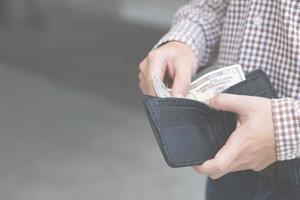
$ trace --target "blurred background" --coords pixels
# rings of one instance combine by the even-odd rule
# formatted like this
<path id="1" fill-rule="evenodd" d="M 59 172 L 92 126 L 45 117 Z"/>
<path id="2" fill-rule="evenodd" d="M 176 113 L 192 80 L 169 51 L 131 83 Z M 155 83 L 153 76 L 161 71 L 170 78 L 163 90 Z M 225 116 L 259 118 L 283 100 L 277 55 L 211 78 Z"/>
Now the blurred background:
<path id="1" fill-rule="evenodd" d="M 183 0 L 21 0 L 0 0 L 0 178 L 0 198 L 8 200 L 81 200 L 140 199 L 151 200 L 170 199 L 174 200 L 185 199 L 203 199 L 205 177 L 198 175 L 188 168 L 180 169 L 172 169 L 167 166 L 157 145 L 142 106 L 142 97 L 138 87 L 138 64 L 169 27 L 172 16 L 177 9 L 187 1 Z"/>

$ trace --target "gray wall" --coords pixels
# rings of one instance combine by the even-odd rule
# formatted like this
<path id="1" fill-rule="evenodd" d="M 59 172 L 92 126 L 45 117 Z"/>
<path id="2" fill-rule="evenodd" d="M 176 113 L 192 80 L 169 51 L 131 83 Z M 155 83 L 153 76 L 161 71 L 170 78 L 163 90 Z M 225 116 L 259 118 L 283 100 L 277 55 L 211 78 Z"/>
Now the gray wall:
<path id="1" fill-rule="evenodd" d="M 99 15 L 107 15 L 121 18 L 121 19 L 135 23 L 152 26 L 168 26 L 170 23 L 173 15 L 176 10 L 187 1 L 185 0 L 163 0 L 165 1 L 157 0 L 84 0 L 86 1 L 78 0 L 52 0 L 50 4 L 62 4 L 66 7 L 70 8 L 79 12 L 84 12 L 93 13 Z"/>
<path id="2" fill-rule="evenodd" d="M 165 1 L 159 0 L 121 0 L 121 9 L 120 11 L 122 16 L 126 19 L 132 22 L 158 26 L 167 26 L 171 23 L 172 17 L 177 9 L 187 1 L 185 0 L 163 0 Z"/>
<path id="3" fill-rule="evenodd" d="M 64 12 L 67 10 L 73 12 L 78 12 L 82 14 L 117 17 L 123 20 L 145 25 L 154 26 L 168 26 L 170 23 L 173 15 L 180 5 L 184 4 L 187 0 L 163 0 L 165 1 L 157 0 L 50 0 L 1 0 L 0 5 L 0 17 L 14 23 L 21 24 L 31 22 L 35 23 L 46 18 L 55 18 L 52 13 L 59 12 Z"/>
<path id="4" fill-rule="evenodd" d="M 85 12 L 92 13 L 100 15 L 117 15 L 119 11 L 119 6 L 120 0 L 51 0 L 50 4 L 62 5 L 69 8 L 79 12 Z"/>

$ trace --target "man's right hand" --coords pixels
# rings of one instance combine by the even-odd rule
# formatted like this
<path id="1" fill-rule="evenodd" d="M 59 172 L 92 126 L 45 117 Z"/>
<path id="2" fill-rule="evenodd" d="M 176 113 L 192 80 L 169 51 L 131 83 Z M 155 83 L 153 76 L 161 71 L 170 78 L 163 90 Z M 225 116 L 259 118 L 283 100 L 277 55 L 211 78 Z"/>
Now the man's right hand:
<path id="1" fill-rule="evenodd" d="M 139 72 L 140 87 L 143 93 L 149 95 L 156 96 L 153 81 L 153 76 L 155 75 L 163 81 L 167 74 L 173 81 L 172 90 L 172 96 L 177 97 L 184 97 L 187 93 L 190 87 L 191 81 L 192 76 L 196 73 L 197 69 L 197 59 L 195 54 L 193 50 L 185 44 L 180 42 L 173 41 L 167 43 L 156 49 L 150 52 L 146 58 L 139 64 L 140 74 Z"/>

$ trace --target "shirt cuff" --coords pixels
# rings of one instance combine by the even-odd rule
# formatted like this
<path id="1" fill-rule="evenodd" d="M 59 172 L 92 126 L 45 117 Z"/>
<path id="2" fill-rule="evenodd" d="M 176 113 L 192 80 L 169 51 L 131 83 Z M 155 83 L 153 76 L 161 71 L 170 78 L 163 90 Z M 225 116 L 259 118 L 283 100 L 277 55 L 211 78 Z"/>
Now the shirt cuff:
<path id="1" fill-rule="evenodd" d="M 272 106 L 273 120 L 275 139 L 276 146 L 277 160 L 281 161 L 286 160 L 294 159 L 298 157 L 299 148 L 300 140 L 300 125 L 299 102 L 297 102 L 291 98 L 283 98 L 281 99 L 272 99 Z"/>
<path id="2" fill-rule="evenodd" d="M 178 22 L 178 23 L 174 25 L 168 33 L 162 37 L 160 41 L 154 46 L 154 49 L 167 42 L 174 41 L 182 42 L 183 43 L 190 47 L 194 52 L 197 58 L 199 66 L 203 66 L 205 62 L 207 56 L 205 52 L 206 47 L 206 43 L 204 34 L 201 27 L 196 23 L 186 20 L 184 21 Z"/>

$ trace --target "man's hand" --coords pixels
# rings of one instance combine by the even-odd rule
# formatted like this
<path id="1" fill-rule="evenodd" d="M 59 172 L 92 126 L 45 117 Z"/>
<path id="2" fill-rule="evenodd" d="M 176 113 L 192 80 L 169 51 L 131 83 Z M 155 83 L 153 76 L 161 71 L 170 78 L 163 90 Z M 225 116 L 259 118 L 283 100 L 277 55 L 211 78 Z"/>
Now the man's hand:
<path id="1" fill-rule="evenodd" d="M 238 114 L 238 126 L 229 138 L 223 148 L 215 155 L 214 159 L 209 160 L 199 166 L 195 166 L 194 169 L 201 174 L 205 174 L 214 179 L 218 178 L 230 172 L 245 170 L 251 169 L 255 171 L 261 171 L 269 165 L 276 161 L 276 156 L 271 104 L 271 100 L 265 98 L 236 95 L 226 94 L 220 94 L 220 95 L 210 100 L 209 105 L 219 110 L 234 112 Z"/>
<path id="2" fill-rule="evenodd" d="M 196 73 L 197 67 L 197 62 L 196 57 L 192 49 L 186 45 L 182 43 L 178 42 L 169 42 L 156 49 L 151 51 L 145 59 L 141 62 L 139 67 L 140 69 L 139 77 L 140 83 L 140 87 L 143 93 L 149 95 L 156 96 L 153 83 L 153 75 L 155 75 L 163 81 L 167 74 L 173 81 L 172 91 L 172 95 L 176 97 L 184 97 L 187 93 L 189 89 L 191 82 L 192 76 Z"/>

